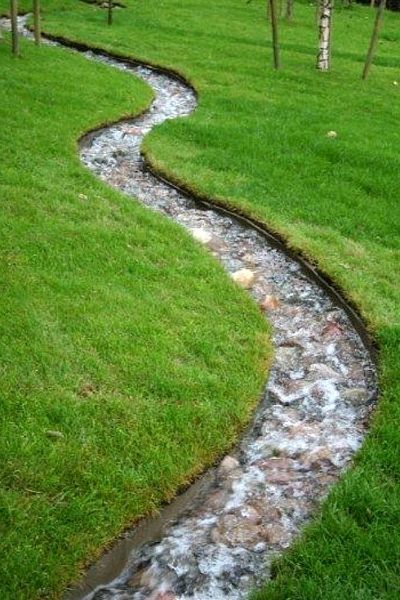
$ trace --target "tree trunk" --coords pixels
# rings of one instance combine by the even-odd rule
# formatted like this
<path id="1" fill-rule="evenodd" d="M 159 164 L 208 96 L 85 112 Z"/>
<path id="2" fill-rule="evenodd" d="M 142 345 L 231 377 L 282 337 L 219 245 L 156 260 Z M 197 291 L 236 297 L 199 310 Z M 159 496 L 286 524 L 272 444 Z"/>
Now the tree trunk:
<path id="1" fill-rule="evenodd" d="M 40 0 L 33 0 L 34 16 L 34 33 L 35 43 L 38 47 L 39 46 L 41 42 L 41 32 L 40 11 Z"/>
<path id="2" fill-rule="evenodd" d="M 330 67 L 331 47 L 331 26 L 333 6 L 333 0 L 321 0 L 320 7 L 319 30 L 319 47 L 317 61 L 317 69 L 323 71 L 328 71 Z"/>
<path id="3" fill-rule="evenodd" d="M 372 9 L 375 5 L 375 0 L 370 0 L 370 6 Z"/>
<path id="4" fill-rule="evenodd" d="M 17 18 L 18 10 L 18 5 L 17 0 L 11 0 L 10 6 L 11 18 L 11 22 L 12 44 L 12 53 L 15 57 L 19 55 L 19 49 L 18 26 Z"/>
<path id="5" fill-rule="evenodd" d="M 386 5 L 386 0 L 381 0 L 379 5 L 376 11 L 376 15 L 372 34 L 368 51 L 362 75 L 362 79 L 366 79 L 368 75 L 376 48 L 378 40 L 380 30 Z"/>
<path id="6" fill-rule="evenodd" d="M 293 10 L 294 0 L 287 0 L 286 3 L 286 7 L 285 16 L 286 20 L 291 21 L 293 17 Z"/>
<path id="7" fill-rule="evenodd" d="M 273 49 L 274 63 L 275 69 L 280 69 L 279 43 L 278 24 L 277 5 L 276 0 L 269 0 L 269 6 L 270 10 L 269 12 L 271 20 Z"/>
<path id="8" fill-rule="evenodd" d="M 318 29 L 320 21 L 321 5 L 321 0 L 316 0 L 315 5 L 315 14 L 316 26 Z"/>
<path id="9" fill-rule="evenodd" d="M 112 25 L 113 19 L 113 0 L 108 0 L 108 25 Z"/>

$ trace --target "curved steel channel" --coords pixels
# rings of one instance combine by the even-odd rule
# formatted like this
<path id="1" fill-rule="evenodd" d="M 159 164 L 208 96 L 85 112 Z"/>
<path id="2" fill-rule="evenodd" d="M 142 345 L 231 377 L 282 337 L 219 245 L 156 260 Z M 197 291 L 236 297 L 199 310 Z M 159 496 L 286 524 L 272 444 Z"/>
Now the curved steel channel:
<path id="1" fill-rule="evenodd" d="M 348 465 L 366 433 L 366 422 L 376 395 L 376 375 L 366 333 L 361 321 L 340 295 L 315 269 L 286 249 L 282 243 L 255 223 L 213 205 L 212 200 L 196 199 L 151 173 L 145 164 L 140 152 L 141 141 L 151 128 L 167 119 L 188 115 L 196 108 L 195 92 L 178 76 L 147 65 L 138 66 L 131 61 L 58 38 L 57 43 L 75 48 L 86 56 L 130 72 L 152 86 L 156 97 L 150 109 L 136 119 L 126 120 L 88 134 L 81 140 L 81 159 L 88 167 L 109 184 L 180 223 L 221 262 L 237 283 L 246 288 L 272 322 L 275 359 L 262 398 L 251 425 L 235 451 L 163 511 L 159 518 L 146 521 L 123 539 L 89 571 L 83 583 L 66 594 L 68 598 L 170 600 L 191 598 L 220 600 L 244 598 L 253 587 L 267 578 L 272 559 L 287 548 L 312 516 L 317 506 Z"/>

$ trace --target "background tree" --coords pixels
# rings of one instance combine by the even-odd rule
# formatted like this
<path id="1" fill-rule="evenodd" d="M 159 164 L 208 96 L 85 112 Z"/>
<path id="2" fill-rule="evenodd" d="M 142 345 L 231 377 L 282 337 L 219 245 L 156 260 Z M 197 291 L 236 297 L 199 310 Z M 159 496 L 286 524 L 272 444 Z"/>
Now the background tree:
<path id="1" fill-rule="evenodd" d="M 279 39 L 277 5 L 276 0 L 267 0 L 267 9 L 269 6 L 269 16 L 271 21 L 272 37 L 274 64 L 275 69 L 279 69 L 280 67 Z"/>
<path id="2" fill-rule="evenodd" d="M 17 0 L 10 0 L 11 25 L 12 43 L 12 53 L 15 57 L 19 55 L 19 48 L 18 27 L 18 22 L 17 18 L 18 12 L 18 4 Z"/>
<path id="3" fill-rule="evenodd" d="M 40 12 L 40 0 L 33 0 L 34 20 L 34 33 L 35 43 L 38 47 L 39 46 L 41 42 L 41 33 Z"/>
<path id="4" fill-rule="evenodd" d="M 379 36 L 379 33 L 381 26 L 386 5 L 386 0 L 381 0 L 379 5 L 376 11 L 376 15 L 372 34 L 368 51 L 362 75 L 362 79 L 366 79 L 368 75 L 376 48 Z"/>
<path id="5" fill-rule="evenodd" d="M 326 71 L 330 69 L 331 45 L 331 30 L 333 6 L 333 0 L 320 0 L 319 9 L 319 43 L 317 61 L 317 70 Z"/>
<path id="6" fill-rule="evenodd" d="M 293 17 L 293 12 L 294 0 L 286 0 L 285 18 L 289 21 L 291 21 Z"/>
<path id="7" fill-rule="evenodd" d="M 400 11 L 400 0 L 386 0 L 386 10 L 394 11 L 396 12 Z M 378 0 L 355 0 L 360 4 L 368 5 L 372 7 L 379 5 L 378 4 Z"/>

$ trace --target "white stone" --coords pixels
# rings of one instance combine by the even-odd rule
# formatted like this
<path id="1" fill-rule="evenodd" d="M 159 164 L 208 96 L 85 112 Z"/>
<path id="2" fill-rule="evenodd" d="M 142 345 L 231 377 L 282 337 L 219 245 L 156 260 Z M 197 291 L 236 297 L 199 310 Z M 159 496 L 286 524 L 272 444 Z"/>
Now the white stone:
<path id="1" fill-rule="evenodd" d="M 239 463 L 238 460 L 228 455 L 227 455 L 222 461 L 220 465 L 220 470 L 225 472 L 229 472 L 239 467 Z"/>
<path id="2" fill-rule="evenodd" d="M 202 228 L 196 227 L 190 229 L 190 232 L 194 238 L 198 241 L 203 244 L 207 244 L 211 241 L 212 237 L 211 233 Z"/>
<path id="3" fill-rule="evenodd" d="M 244 268 L 237 271 L 232 274 L 232 278 L 237 284 L 246 289 L 250 287 L 254 282 L 255 278 L 255 274 L 249 269 Z"/>

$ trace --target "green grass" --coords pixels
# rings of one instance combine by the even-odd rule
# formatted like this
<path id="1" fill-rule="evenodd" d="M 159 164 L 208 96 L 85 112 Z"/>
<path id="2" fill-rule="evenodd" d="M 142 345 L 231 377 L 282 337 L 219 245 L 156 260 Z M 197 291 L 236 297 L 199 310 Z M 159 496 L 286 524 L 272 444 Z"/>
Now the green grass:
<path id="1" fill-rule="evenodd" d="M 151 98 L 149 89 L 129 76 L 65 51 L 22 43 L 22 59 L 11 59 L 6 42 L 0 43 L 0 109 L 1 121 L 0 228 L 1 278 L 0 323 L 1 388 L 0 417 L 0 596 L 2 600 L 53 597 L 78 575 L 79 567 L 139 516 L 152 512 L 232 444 L 258 398 L 267 367 L 268 345 L 265 321 L 245 293 L 235 287 L 216 262 L 179 227 L 106 187 L 80 165 L 76 142 L 82 132 L 101 123 L 143 110 Z M 48 430 L 60 432 L 63 438 L 48 438 Z"/>
<path id="2" fill-rule="evenodd" d="M 314 71 L 316 38 L 313 6 L 296 2 L 294 23 L 281 25 L 283 70 L 276 72 L 271 68 L 270 36 L 265 20 L 265 3 L 260 0 L 248 4 L 243 0 L 129 0 L 125 10 L 116 12 L 113 28 L 105 26 L 105 12 L 72 0 L 50 0 L 47 4 L 43 29 L 180 70 L 196 87 L 200 95 L 200 107 L 190 119 L 169 122 L 156 129 L 145 141 L 146 155 L 156 168 L 194 190 L 241 209 L 267 223 L 330 275 L 360 310 L 379 346 L 381 399 L 367 440 L 353 467 L 328 498 L 315 522 L 307 529 L 298 544 L 275 564 L 273 581 L 258 594 L 258 599 L 376 599 L 397 597 L 400 586 L 400 495 L 399 491 L 400 461 L 400 214 L 398 191 L 400 186 L 399 117 L 400 72 L 399 14 L 387 13 L 379 47 L 370 78 L 364 83 L 360 78 L 374 15 L 367 7 L 337 8 L 334 20 L 333 70 L 327 75 Z M 338 131 L 337 140 L 325 137 L 328 129 Z"/>

